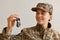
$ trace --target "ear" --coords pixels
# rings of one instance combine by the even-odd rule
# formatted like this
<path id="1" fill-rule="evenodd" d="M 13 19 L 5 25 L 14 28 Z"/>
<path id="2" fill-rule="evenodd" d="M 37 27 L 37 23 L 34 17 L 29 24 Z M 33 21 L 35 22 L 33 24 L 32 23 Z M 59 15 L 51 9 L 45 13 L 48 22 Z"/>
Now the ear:
<path id="1" fill-rule="evenodd" d="M 50 15 L 50 17 L 49 21 L 53 20 L 52 19 L 52 15 Z"/>

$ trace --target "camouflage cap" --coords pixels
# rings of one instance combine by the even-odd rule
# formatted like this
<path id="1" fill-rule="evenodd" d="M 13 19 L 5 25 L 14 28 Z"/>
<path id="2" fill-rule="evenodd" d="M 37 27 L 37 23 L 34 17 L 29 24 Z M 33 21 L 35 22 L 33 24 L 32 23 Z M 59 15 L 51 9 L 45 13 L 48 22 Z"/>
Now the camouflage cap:
<path id="1" fill-rule="evenodd" d="M 53 7 L 51 4 L 45 3 L 38 3 L 37 6 L 32 8 L 33 9 L 31 10 L 36 12 L 37 9 L 42 9 L 40 10 L 46 11 L 50 13 L 50 15 L 52 15 Z"/>

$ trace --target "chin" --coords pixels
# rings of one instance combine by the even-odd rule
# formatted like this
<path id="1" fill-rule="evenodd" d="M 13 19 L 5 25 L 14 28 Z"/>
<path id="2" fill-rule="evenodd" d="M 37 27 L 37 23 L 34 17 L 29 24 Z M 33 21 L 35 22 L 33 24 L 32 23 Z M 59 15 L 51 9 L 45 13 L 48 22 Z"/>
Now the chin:
<path id="1" fill-rule="evenodd" d="M 44 22 L 39 22 L 37 23 L 42 25 L 43 23 Z"/>

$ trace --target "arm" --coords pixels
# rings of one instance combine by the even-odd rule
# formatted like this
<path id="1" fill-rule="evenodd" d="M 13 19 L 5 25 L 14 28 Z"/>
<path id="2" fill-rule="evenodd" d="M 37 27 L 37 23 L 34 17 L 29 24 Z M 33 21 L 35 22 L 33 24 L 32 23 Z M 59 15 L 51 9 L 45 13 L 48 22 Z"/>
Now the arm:
<path id="1" fill-rule="evenodd" d="M 17 17 L 18 19 L 17 15 L 14 14 L 14 15 L 9 16 L 7 19 L 8 23 L 7 27 L 5 27 L 0 35 L 1 36 L 0 39 L 6 40 L 4 39 L 8 40 L 9 39 L 10 40 L 11 33 L 12 29 L 14 26 L 14 24 Z"/>
<path id="2" fill-rule="evenodd" d="M 27 36 L 25 32 L 26 32 L 24 29 L 20 31 L 22 32 L 16 35 L 12 35 L 11 37 L 11 40 L 25 40 Z"/>
<path id="3" fill-rule="evenodd" d="M 10 30 L 8 34 L 6 31 L 6 28 L 8 27 L 5 27 L 2 32 L 1 34 L 0 32 L 0 40 L 10 40 L 11 31 Z"/>
<path id="4" fill-rule="evenodd" d="M 11 40 L 34 40 L 36 39 L 32 38 L 33 34 L 32 36 L 29 31 L 26 29 L 24 29 L 20 31 L 22 32 L 17 35 L 12 35 Z"/>

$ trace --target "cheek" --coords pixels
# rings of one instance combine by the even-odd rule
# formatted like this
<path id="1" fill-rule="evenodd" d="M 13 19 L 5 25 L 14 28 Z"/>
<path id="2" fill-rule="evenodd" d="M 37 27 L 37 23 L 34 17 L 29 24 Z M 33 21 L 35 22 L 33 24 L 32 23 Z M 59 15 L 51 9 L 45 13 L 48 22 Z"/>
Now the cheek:
<path id="1" fill-rule="evenodd" d="M 38 18 L 39 17 L 35 16 L 36 20 L 38 20 Z"/>
<path id="2" fill-rule="evenodd" d="M 36 16 L 35 15 L 36 21 L 39 21 L 40 17 Z"/>
<path id="3" fill-rule="evenodd" d="M 48 21 L 50 19 L 49 15 L 47 15 L 43 17 L 45 21 Z"/>

